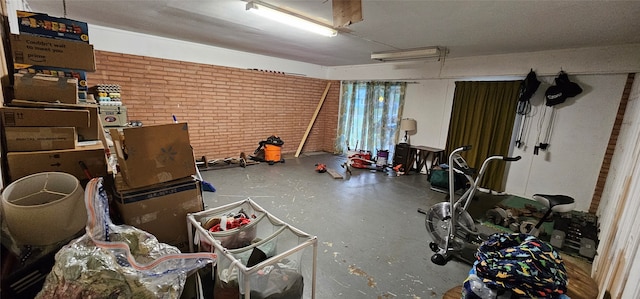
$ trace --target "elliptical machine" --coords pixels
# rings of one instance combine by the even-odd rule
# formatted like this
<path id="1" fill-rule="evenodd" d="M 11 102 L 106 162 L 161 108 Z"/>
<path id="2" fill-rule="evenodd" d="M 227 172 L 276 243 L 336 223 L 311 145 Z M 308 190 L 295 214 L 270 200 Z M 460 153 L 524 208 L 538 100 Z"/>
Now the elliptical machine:
<path id="1" fill-rule="evenodd" d="M 444 265 L 454 256 L 469 263 L 473 263 L 475 259 L 474 255 L 480 245 L 487 239 L 489 235 L 498 231 L 482 226 L 478 226 L 467 210 L 477 190 L 478 183 L 482 180 L 490 161 L 501 160 L 507 162 L 514 162 L 520 160 L 521 156 L 509 157 L 495 155 L 489 157 L 484 160 L 480 169 L 474 180 L 474 173 L 460 153 L 471 149 L 470 144 L 453 150 L 448 157 L 449 169 L 448 175 L 449 179 L 448 201 L 438 203 L 430 207 L 428 212 L 418 208 L 418 212 L 426 215 L 425 224 L 427 230 L 433 241 L 428 245 L 434 253 L 431 258 L 432 262 L 438 265 Z M 554 195 L 536 194 L 532 197 L 548 209 L 544 216 L 540 219 L 529 234 L 536 235 L 538 230 L 552 212 L 567 212 L 572 210 L 575 205 L 573 198 L 563 195 Z M 456 200 L 454 176 L 454 172 L 464 175 L 469 185 L 463 194 Z"/>

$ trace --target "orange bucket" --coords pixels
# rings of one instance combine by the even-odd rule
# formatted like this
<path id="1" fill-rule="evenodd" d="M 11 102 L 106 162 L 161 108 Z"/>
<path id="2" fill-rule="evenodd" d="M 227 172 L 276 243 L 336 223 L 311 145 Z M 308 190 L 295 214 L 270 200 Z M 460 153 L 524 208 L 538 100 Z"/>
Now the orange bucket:
<path id="1" fill-rule="evenodd" d="M 281 159 L 281 147 L 279 146 L 266 144 L 265 146 L 264 144 L 265 150 L 264 148 L 265 155 L 265 159 L 266 161 L 270 161 L 279 162 Z"/>

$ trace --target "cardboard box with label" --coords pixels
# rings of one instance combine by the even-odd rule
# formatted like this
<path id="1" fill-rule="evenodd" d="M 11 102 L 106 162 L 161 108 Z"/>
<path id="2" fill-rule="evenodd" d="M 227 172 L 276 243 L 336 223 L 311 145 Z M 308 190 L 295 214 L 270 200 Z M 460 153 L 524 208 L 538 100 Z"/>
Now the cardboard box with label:
<path id="1" fill-rule="evenodd" d="M 19 32 L 28 34 L 68 40 L 79 41 L 89 43 L 88 26 L 86 22 L 63 18 L 54 17 L 44 13 L 40 13 L 23 11 L 17 11 L 18 25 Z"/>
<path id="2" fill-rule="evenodd" d="M 10 39 L 14 63 L 24 65 L 48 66 L 89 71 L 95 71 L 96 69 L 94 53 L 94 49 L 92 45 L 82 42 L 42 37 L 31 35 L 16 35 L 12 34 Z"/>
<path id="3" fill-rule="evenodd" d="M 191 176 L 195 174 L 195 162 L 189 139 L 187 123 L 173 123 L 173 124 L 133 127 L 118 129 L 110 129 L 110 134 L 113 141 L 120 171 L 126 184 L 130 189 L 144 187 Z"/>
<path id="4" fill-rule="evenodd" d="M 71 104 L 76 104 L 78 101 L 78 86 L 77 79 L 73 78 L 55 77 L 43 75 L 19 74 L 14 74 L 14 97 L 17 99 L 44 102 L 55 102 Z"/>
<path id="5" fill-rule="evenodd" d="M 7 151 L 11 152 L 20 151 L 38 151 L 49 150 L 74 149 L 77 141 L 76 129 L 72 127 L 6 127 L 5 132 Z"/>
<path id="6" fill-rule="evenodd" d="M 14 181 L 22 177 L 32 174 L 43 172 L 65 172 L 73 175 L 81 181 L 88 181 L 87 175 L 80 162 L 86 165 L 88 173 L 93 177 L 99 177 L 107 175 L 106 159 L 104 146 L 99 140 L 89 145 L 79 145 L 72 149 L 45 151 L 19 152 L 11 152 L 7 153 L 7 157 L 10 180 Z"/>
<path id="7" fill-rule="evenodd" d="M 138 228 L 153 234 L 161 242 L 178 247 L 183 252 L 189 252 L 189 242 L 186 219 L 187 214 L 202 211 L 204 207 L 200 183 L 191 178 L 168 182 L 150 187 L 130 190 L 123 192 L 116 192 L 114 199 L 118 211 L 124 223 Z"/>
<path id="8" fill-rule="evenodd" d="M 7 127 L 67 127 L 86 128 L 90 126 L 90 113 L 88 110 L 72 109 L 46 108 L 7 107 L 0 107 L 0 112 L 3 125 Z"/>
<path id="9" fill-rule="evenodd" d="M 109 106 L 99 105 L 98 109 L 101 122 L 104 127 L 122 126 L 126 126 L 128 122 L 127 114 L 127 110 L 126 106 Z"/>
<path id="10" fill-rule="evenodd" d="M 89 113 L 89 121 L 88 126 L 81 127 L 76 125 L 76 130 L 78 137 L 78 141 L 100 140 L 100 133 L 103 129 L 99 119 L 98 110 L 97 105 L 91 104 L 74 104 L 52 103 L 35 102 L 22 100 L 14 100 L 11 102 L 12 108 L 20 108 L 25 109 L 40 108 L 70 110 L 86 111 L 80 113 Z M 19 113 L 27 113 L 23 110 L 7 110 L 10 111 L 23 111 Z M 64 126 L 62 125 L 41 125 L 44 126 Z M 32 115 L 35 112 L 31 111 Z M 10 113 L 8 118 L 11 118 Z"/>

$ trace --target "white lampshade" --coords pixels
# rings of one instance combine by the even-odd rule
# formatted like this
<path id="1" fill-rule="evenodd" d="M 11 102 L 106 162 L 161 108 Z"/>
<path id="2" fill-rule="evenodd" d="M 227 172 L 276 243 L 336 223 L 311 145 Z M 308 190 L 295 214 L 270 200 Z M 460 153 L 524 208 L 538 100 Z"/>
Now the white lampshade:
<path id="1" fill-rule="evenodd" d="M 400 130 L 403 131 L 415 131 L 417 128 L 417 123 L 415 119 L 405 118 L 406 119 L 402 119 L 400 125 Z"/>
<path id="2" fill-rule="evenodd" d="M 409 143 L 409 132 L 415 133 L 417 129 L 417 125 L 416 120 L 408 118 L 405 118 L 401 120 L 400 125 L 400 131 L 404 131 L 404 135 L 401 140 L 401 143 Z"/>

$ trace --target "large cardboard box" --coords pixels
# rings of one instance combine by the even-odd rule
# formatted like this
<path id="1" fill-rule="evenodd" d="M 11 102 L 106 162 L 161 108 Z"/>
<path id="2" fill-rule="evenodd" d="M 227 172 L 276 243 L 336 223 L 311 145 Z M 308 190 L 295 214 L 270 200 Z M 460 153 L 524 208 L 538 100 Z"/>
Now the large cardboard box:
<path id="1" fill-rule="evenodd" d="M 73 175 L 82 182 L 88 181 L 87 175 L 80 162 L 86 165 L 89 174 L 93 177 L 98 177 L 105 176 L 107 173 L 105 150 L 102 142 L 96 141 L 89 145 L 77 146 L 73 149 L 46 151 L 20 152 L 11 152 L 7 153 L 7 158 L 9 169 L 9 175 L 12 182 L 24 176 L 41 172 L 65 172 Z"/>
<path id="2" fill-rule="evenodd" d="M 6 127 L 5 132 L 7 151 L 11 152 L 18 151 L 38 151 L 49 150 L 72 149 L 76 147 L 77 137 L 75 128 L 71 127 Z"/>
<path id="3" fill-rule="evenodd" d="M 78 101 L 78 86 L 77 79 L 73 78 L 55 77 L 43 75 L 18 74 L 14 74 L 14 97 L 17 99 L 46 102 L 56 102 L 72 104 L 76 104 Z"/>
<path id="4" fill-rule="evenodd" d="M 103 127 L 99 119 L 98 109 L 97 105 L 89 104 L 79 104 L 78 106 L 71 109 L 76 109 L 85 110 L 89 112 L 90 116 L 90 122 L 88 127 L 80 128 L 77 129 L 78 137 L 79 141 L 100 140 L 100 131 L 102 131 Z"/>
<path id="5" fill-rule="evenodd" d="M 89 122 L 88 126 L 82 127 L 76 127 L 76 131 L 78 136 L 78 141 L 100 140 L 100 134 L 103 129 L 99 117 L 97 104 L 75 104 L 53 103 L 36 102 L 21 100 L 13 100 L 11 103 L 12 107 L 35 108 L 73 109 L 74 110 L 87 111 L 89 114 Z"/>
<path id="6" fill-rule="evenodd" d="M 158 125 L 117 129 L 110 129 L 110 134 L 113 141 L 119 168 L 126 184 L 131 189 L 149 186 L 195 175 L 195 162 L 189 139 L 187 123 L 173 123 L 175 124 Z"/>
<path id="7" fill-rule="evenodd" d="M 126 126 L 128 122 L 127 111 L 126 106 L 108 106 L 100 105 L 98 108 L 100 120 L 103 126 L 105 127 L 122 126 Z"/>
<path id="8" fill-rule="evenodd" d="M 28 35 L 16 35 L 12 34 L 10 39 L 14 63 L 26 65 L 48 66 L 91 71 L 96 71 L 94 49 L 92 45 L 81 42 L 64 40 Z"/>
<path id="9" fill-rule="evenodd" d="M 87 23 L 80 21 L 64 18 L 53 17 L 43 13 L 21 11 L 17 11 L 18 23 L 19 32 L 28 34 L 68 40 L 80 41 L 89 43 L 88 27 Z"/>
<path id="10" fill-rule="evenodd" d="M 138 228 L 153 234 L 161 242 L 178 247 L 183 252 L 189 252 L 189 242 L 186 219 L 187 214 L 202 211 L 204 207 L 200 183 L 191 178 L 168 182 L 145 188 L 128 190 L 124 192 L 116 192 L 114 199 L 118 211 L 124 223 Z"/>
<path id="11" fill-rule="evenodd" d="M 7 127 L 70 127 L 85 128 L 90 127 L 90 114 L 89 110 L 71 109 L 45 108 L 4 107 L 0 107 L 0 112 L 3 125 Z"/>

